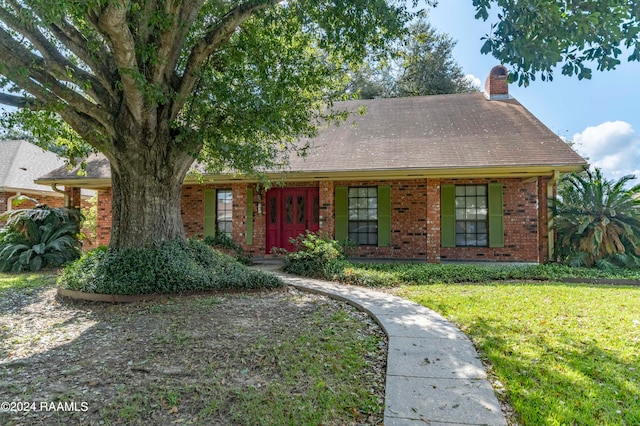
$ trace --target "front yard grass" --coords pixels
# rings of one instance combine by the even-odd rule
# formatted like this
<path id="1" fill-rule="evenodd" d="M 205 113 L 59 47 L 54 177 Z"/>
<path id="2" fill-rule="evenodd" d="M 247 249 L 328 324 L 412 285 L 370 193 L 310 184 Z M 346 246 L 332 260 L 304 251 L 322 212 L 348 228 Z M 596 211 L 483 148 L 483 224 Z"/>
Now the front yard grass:
<path id="1" fill-rule="evenodd" d="M 404 286 L 399 291 L 400 295 L 439 312 L 457 324 L 476 344 L 483 357 L 490 362 L 498 392 L 515 410 L 518 423 L 525 425 L 640 425 L 640 288 L 549 283 L 519 284 L 492 283 L 488 284 L 443 284 Z"/>
<path id="2" fill-rule="evenodd" d="M 381 424 L 383 416 L 386 338 L 375 322 L 349 305 L 320 296 L 306 294 L 290 288 L 248 293 L 237 292 L 167 298 L 150 302 L 126 304 L 103 304 L 76 302 L 61 302 L 55 298 L 55 275 L 1 275 L 0 280 L 0 369 L 0 402 L 20 403 L 21 410 L 0 412 L 0 425 L 158 425 L 179 424 L 292 425 L 297 424 L 320 425 Z M 68 403 L 69 410 L 41 410 L 42 404 Z"/>

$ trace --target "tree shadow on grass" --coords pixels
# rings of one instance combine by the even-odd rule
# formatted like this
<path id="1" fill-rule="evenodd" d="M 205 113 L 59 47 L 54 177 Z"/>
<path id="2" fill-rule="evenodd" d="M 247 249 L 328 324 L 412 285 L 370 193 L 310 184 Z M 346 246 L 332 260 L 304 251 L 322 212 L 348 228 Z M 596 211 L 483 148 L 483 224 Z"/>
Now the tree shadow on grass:
<path id="1" fill-rule="evenodd" d="M 32 302 L 23 304 L 12 326 L 26 325 L 42 316 L 49 318 L 34 331 L 7 329 L 8 340 L 38 334 L 34 342 L 8 342 L 8 351 L 15 354 L 0 361 L 0 401 L 35 403 L 35 408 L 16 412 L 0 412 L 0 424 L 60 425 L 117 424 L 162 425 L 180 423 L 208 425 L 223 424 L 250 424 L 243 405 L 269 397 L 272 383 L 282 388 L 282 373 L 290 369 L 291 362 L 284 356 L 298 356 L 296 351 L 286 348 L 317 325 L 322 338 L 330 338 L 321 330 L 330 328 L 336 306 L 334 302 L 313 296 L 290 294 L 291 290 L 245 294 L 204 295 L 130 304 L 60 303 L 49 290 L 34 295 Z M 294 402 L 273 401 L 273 406 L 263 404 L 263 417 L 276 412 L 276 402 L 283 406 L 282 410 L 299 419 L 310 413 L 298 412 L 306 401 L 315 404 L 306 391 L 331 393 L 331 374 L 322 375 L 327 384 L 318 389 L 303 375 L 294 384 L 297 394 L 289 393 Z M 324 419 L 330 410 L 316 408 L 316 415 Z M 366 385 L 363 395 L 355 394 L 357 399 L 364 400 L 371 385 Z M 351 408 L 345 408 L 341 416 L 352 416 Z M 43 315 L 41 308 L 51 309 Z M 283 424 L 277 420 L 270 424 Z"/>
<path id="2" fill-rule="evenodd" d="M 495 369 L 496 376 L 505 386 L 509 402 L 517 412 L 521 422 L 528 425 L 543 424 L 584 425 L 617 424 L 640 424 L 640 363 L 637 356 L 631 362 L 623 360 L 603 344 L 586 340 L 580 335 L 564 331 L 554 335 L 547 335 L 533 331 L 521 334 L 519 342 L 505 337 L 504 328 L 509 325 L 490 319 L 477 319 L 470 332 L 482 353 L 486 355 Z"/>

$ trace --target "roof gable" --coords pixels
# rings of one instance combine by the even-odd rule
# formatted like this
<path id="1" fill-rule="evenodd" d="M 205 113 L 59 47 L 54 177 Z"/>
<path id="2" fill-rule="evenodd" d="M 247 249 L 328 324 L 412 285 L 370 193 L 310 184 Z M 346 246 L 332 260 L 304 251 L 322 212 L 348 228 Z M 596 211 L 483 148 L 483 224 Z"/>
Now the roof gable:
<path id="1" fill-rule="evenodd" d="M 42 149 L 24 140 L 4 140 L 0 142 L 0 190 L 7 189 L 14 191 L 22 191 L 53 192 L 51 188 L 34 183 L 34 180 L 47 173 L 53 170 L 64 166 L 64 161 L 59 158 L 56 154 Z"/>

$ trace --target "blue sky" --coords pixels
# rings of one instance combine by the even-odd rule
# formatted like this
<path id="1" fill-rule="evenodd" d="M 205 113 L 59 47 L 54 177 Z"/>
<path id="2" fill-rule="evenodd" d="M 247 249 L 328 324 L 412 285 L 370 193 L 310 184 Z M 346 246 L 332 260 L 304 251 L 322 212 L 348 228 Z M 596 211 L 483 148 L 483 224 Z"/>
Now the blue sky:
<path id="1" fill-rule="evenodd" d="M 579 80 L 575 77 L 564 77 L 558 68 L 552 82 L 543 82 L 538 79 L 525 88 L 512 83 L 509 88 L 510 94 L 514 97 L 553 131 L 562 137 L 575 142 L 574 148 L 593 165 L 600 167 L 608 178 L 616 179 L 626 174 L 636 174 L 640 179 L 640 62 L 628 63 L 625 57 L 623 62 L 616 70 L 603 72 L 594 71 L 591 80 Z M 436 8 L 429 9 L 429 20 L 435 28 L 450 35 L 457 43 L 454 53 L 454 57 L 465 73 L 477 77 L 483 84 L 490 69 L 499 63 L 491 55 L 481 55 L 482 37 L 489 32 L 492 21 L 475 20 L 472 0 L 441 0 Z"/>

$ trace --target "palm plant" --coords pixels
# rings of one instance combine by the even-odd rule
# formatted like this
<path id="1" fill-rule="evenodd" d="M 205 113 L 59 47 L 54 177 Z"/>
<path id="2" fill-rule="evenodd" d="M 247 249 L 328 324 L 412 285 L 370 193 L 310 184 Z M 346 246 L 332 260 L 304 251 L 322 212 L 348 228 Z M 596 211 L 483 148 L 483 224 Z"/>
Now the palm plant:
<path id="1" fill-rule="evenodd" d="M 80 256 L 80 243 L 78 238 L 82 220 L 82 214 L 76 210 L 61 208 L 50 208 L 45 205 L 40 205 L 33 209 L 17 210 L 5 215 L 9 219 L 0 239 L 0 272 L 36 271 L 46 267 L 57 267 Z"/>
<path id="2" fill-rule="evenodd" d="M 557 232 L 558 238 L 556 248 L 557 259 L 574 265 L 595 266 L 607 266 L 614 264 L 621 266 L 640 266 L 640 184 L 629 188 L 625 186 L 636 177 L 629 174 L 616 181 L 605 179 L 598 167 L 594 171 L 588 170 L 584 172 L 566 175 L 559 186 L 559 198 L 551 200 L 553 227 Z"/>

